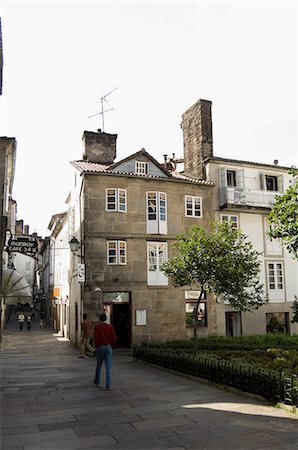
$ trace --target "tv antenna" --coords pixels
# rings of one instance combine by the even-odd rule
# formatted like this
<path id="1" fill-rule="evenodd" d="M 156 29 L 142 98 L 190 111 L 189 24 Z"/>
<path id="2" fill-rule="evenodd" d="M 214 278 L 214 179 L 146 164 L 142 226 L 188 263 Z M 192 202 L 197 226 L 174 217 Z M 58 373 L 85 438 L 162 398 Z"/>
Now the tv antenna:
<path id="1" fill-rule="evenodd" d="M 106 97 L 118 89 L 118 86 L 111 91 L 101 97 L 101 111 L 93 115 L 87 117 L 90 118 L 99 115 L 103 116 L 102 117 L 102 131 L 104 131 L 104 114 L 108 112 L 109 111 L 113 110 L 114 108 L 112 107 L 108 109 L 104 110 L 104 102 L 108 103 L 108 100 L 107 102 Z"/>

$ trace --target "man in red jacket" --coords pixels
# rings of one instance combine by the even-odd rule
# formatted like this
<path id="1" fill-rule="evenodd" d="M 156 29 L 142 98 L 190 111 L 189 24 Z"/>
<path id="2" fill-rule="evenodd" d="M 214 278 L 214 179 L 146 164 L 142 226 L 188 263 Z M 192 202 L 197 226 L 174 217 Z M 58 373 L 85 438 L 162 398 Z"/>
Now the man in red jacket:
<path id="1" fill-rule="evenodd" d="M 115 344 L 117 339 L 115 331 L 111 324 L 106 323 L 106 314 L 102 313 L 99 317 L 99 323 L 95 326 L 94 333 L 94 341 L 96 350 L 97 364 L 94 381 L 94 384 L 98 386 L 100 385 L 101 368 L 103 361 L 105 362 L 106 374 L 106 389 L 109 390 L 111 389 L 111 378 L 112 358 L 113 352 L 112 348 Z"/>

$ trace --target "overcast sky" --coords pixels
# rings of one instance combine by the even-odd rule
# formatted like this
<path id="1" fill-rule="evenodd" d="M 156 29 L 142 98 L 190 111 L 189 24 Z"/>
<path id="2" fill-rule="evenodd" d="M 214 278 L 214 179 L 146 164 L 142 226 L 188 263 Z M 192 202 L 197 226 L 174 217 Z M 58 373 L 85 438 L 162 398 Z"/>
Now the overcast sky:
<path id="1" fill-rule="evenodd" d="M 18 204 L 18 218 L 29 224 L 31 232 L 36 231 L 43 236 L 49 235 L 48 225 L 52 215 L 66 210 L 65 201 L 73 181 L 73 171 L 69 161 L 82 158 L 82 134 L 84 130 L 95 131 L 102 126 L 102 116 L 88 117 L 101 111 L 101 97 L 115 89 L 106 99 L 105 108 L 111 110 L 105 114 L 105 132 L 118 134 L 117 147 L 117 161 L 143 148 L 161 163 L 165 154 L 183 156 L 182 131 L 180 127 L 182 113 L 200 98 L 212 101 L 213 121 L 214 155 L 224 157 L 271 164 L 275 158 L 284 166 L 297 165 L 297 2 L 200 2 L 111 2 L 62 2 L 2 1 L 1 8 L 4 61 L 3 94 L 1 98 L 1 136 L 15 137 L 17 141 L 17 161 L 13 196 Z"/>

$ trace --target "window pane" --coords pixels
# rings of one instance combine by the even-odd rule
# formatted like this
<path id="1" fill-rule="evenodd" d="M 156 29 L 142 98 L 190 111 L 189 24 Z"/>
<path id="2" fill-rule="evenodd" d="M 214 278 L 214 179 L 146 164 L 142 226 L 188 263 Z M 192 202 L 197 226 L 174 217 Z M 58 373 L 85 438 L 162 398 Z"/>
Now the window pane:
<path id="1" fill-rule="evenodd" d="M 156 271 L 157 269 L 157 257 L 156 248 L 156 244 L 150 243 L 148 246 L 149 267 L 149 271 Z"/>
<path id="2" fill-rule="evenodd" d="M 106 200 L 107 210 L 111 210 L 115 211 L 116 209 L 116 189 L 107 189 L 106 194 Z"/>
<path id="3" fill-rule="evenodd" d="M 186 215 L 188 216 L 192 216 L 192 197 L 187 196 L 186 199 Z"/>
<path id="4" fill-rule="evenodd" d="M 159 268 L 161 271 L 162 265 L 166 262 L 167 258 L 167 254 L 166 253 L 167 247 L 166 243 L 159 243 L 161 244 L 157 244 L 159 248 Z"/>
<path id="5" fill-rule="evenodd" d="M 118 194 L 119 203 L 118 207 L 119 211 L 126 211 L 126 191 L 122 189 L 119 189 Z"/>
<path id="6" fill-rule="evenodd" d="M 194 207 L 195 213 L 194 211 L 195 216 L 200 217 L 201 215 L 201 199 L 198 197 L 194 197 Z"/>
<path id="7" fill-rule="evenodd" d="M 166 221 L 166 198 L 165 194 L 161 193 L 160 194 L 160 220 Z"/>
<path id="8" fill-rule="evenodd" d="M 108 242 L 108 264 L 117 264 L 117 248 L 116 241 L 112 241 Z"/>
<path id="9" fill-rule="evenodd" d="M 119 264 L 126 264 L 126 242 L 124 241 L 119 241 Z"/>
<path id="10" fill-rule="evenodd" d="M 227 170 L 227 185 L 230 187 L 235 187 L 236 185 L 236 172 L 233 170 Z"/>
<path id="11" fill-rule="evenodd" d="M 156 193 L 148 193 L 148 220 L 157 220 L 156 207 Z"/>

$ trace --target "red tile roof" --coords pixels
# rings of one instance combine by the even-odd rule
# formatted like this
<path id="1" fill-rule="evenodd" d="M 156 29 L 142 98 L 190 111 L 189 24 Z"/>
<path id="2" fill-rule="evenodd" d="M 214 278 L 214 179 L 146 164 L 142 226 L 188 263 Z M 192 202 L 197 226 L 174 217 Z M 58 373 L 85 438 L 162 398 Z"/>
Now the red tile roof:
<path id="1" fill-rule="evenodd" d="M 93 163 L 83 160 L 77 161 L 70 161 L 71 165 L 77 169 L 81 173 L 108 173 L 118 175 L 124 175 L 135 176 L 145 178 L 167 179 L 169 180 L 174 179 L 178 181 L 183 181 L 190 182 L 196 184 L 210 186 L 214 186 L 215 183 L 204 180 L 189 177 L 179 172 L 174 170 L 168 172 L 168 178 L 150 175 L 138 175 L 134 173 L 120 172 L 113 169 L 115 165 L 108 166 L 97 163 Z"/>

